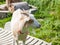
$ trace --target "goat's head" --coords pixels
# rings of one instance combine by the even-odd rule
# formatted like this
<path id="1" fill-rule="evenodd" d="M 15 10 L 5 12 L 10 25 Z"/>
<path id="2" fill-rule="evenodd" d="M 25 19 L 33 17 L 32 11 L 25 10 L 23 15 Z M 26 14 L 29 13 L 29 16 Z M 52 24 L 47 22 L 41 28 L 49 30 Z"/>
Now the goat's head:
<path id="1" fill-rule="evenodd" d="M 32 24 L 33 24 L 37 27 L 38 27 L 39 29 L 40 25 L 36 19 L 35 19 L 34 15 L 29 13 L 28 11 L 24 10 L 16 9 L 18 10 L 14 11 L 11 22 L 11 27 L 15 29 L 16 30 L 22 30 L 24 28 L 22 27 L 27 27 L 31 25 Z"/>

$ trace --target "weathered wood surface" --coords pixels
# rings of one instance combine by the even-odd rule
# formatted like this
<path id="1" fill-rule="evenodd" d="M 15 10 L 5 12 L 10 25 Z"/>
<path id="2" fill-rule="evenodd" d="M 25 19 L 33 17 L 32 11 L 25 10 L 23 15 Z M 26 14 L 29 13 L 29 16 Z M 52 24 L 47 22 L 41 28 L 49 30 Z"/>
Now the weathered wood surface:
<path id="1" fill-rule="evenodd" d="M 13 42 L 14 40 L 12 35 L 14 35 L 10 32 L 12 31 L 5 30 L 1 30 L 0 28 L 0 45 L 13 45 Z"/>
<path id="2" fill-rule="evenodd" d="M 12 3 L 14 6 L 15 10 L 19 9 L 18 8 L 22 9 L 27 10 L 31 13 L 35 13 L 37 10 L 38 9 L 34 6 L 30 5 L 26 2 L 19 2 L 17 3 Z M 2 4 L 1 6 L 0 4 L 0 18 L 5 18 L 6 17 L 8 12 L 9 12 L 9 10 L 5 10 L 5 8 L 6 4 Z"/>
<path id="3" fill-rule="evenodd" d="M 0 45 L 16 45 L 15 40 L 13 38 L 13 33 L 11 31 L 5 30 L 1 30 L 0 28 Z M 26 39 L 26 40 L 25 44 L 28 45 L 51 45 L 51 44 L 46 42 L 42 40 L 28 35 Z M 22 45 L 22 43 L 23 42 L 19 41 L 19 44 Z"/>
<path id="4" fill-rule="evenodd" d="M 9 11 L 4 11 L 0 10 L 0 13 L 9 13 Z"/>
<path id="5" fill-rule="evenodd" d="M 13 40 L 13 35 L 10 28 L 10 22 L 7 22 L 4 27 L 4 30 L 1 29 L 0 32 L 0 42 L 3 42 L 4 45 L 6 42 L 6 44 L 10 44 L 11 45 L 16 44 L 14 38 Z M 25 44 L 28 45 L 51 45 L 51 43 L 46 42 L 40 39 L 33 37 L 29 35 L 28 35 L 26 39 L 26 40 Z M 22 45 L 22 43 L 23 42 L 19 41 L 19 44 Z M 5 41 L 5 42 L 4 43 L 4 41 Z M 7 43 L 7 42 L 8 42 L 9 43 Z"/>
<path id="6" fill-rule="evenodd" d="M 6 4 L 2 4 L 1 6 L 0 4 L 0 10 L 6 9 L 5 8 Z"/>
<path id="7" fill-rule="evenodd" d="M 0 11 L 0 20 L 2 18 L 6 18 L 9 11 Z"/>
<path id="8" fill-rule="evenodd" d="M 19 8 L 22 9 L 29 10 L 31 8 L 35 8 L 36 10 L 36 7 L 28 4 L 27 2 L 19 2 L 15 3 L 11 3 L 14 5 L 15 9 L 15 10 Z M 6 5 L 7 4 L 2 4 L 1 6 L 0 4 L 0 9 L 4 9 Z"/>

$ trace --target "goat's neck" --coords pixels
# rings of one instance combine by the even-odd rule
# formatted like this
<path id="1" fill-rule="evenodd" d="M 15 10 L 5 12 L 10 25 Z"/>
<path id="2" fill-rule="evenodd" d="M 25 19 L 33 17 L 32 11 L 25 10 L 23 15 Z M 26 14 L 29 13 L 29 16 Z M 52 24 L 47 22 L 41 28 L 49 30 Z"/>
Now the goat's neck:
<path id="1" fill-rule="evenodd" d="M 25 29 L 26 27 L 24 26 L 25 25 L 26 21 L 22 21 L 19 23 L 19 26 L 21 30 L 24 28 Z M 25 27 L 25 28 L 24 27 Z"/>

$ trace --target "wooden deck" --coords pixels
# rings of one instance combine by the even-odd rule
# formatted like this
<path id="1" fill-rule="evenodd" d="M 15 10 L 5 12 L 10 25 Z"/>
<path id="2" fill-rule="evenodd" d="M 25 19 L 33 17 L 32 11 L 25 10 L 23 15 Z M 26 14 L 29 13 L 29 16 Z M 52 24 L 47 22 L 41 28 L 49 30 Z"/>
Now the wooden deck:
<path id="1" fill-rule="evenodd" d="M 5 25 L 4 29 L 2 28 L 0 28 L 0 45 L 16 45 L 16 43 L 13 37 L 13 33 L 12 32 L 9 28 L 10 28 L 10 22 L 7 22 Z M 52 44 L 44 41 L 40 39 L 33 37 L 29 35 L 28 34 L 26 40 L 25 44 L 28 45 L 52 45 Z M 19 44 L 22 45 L 23 45 L 22 41 L 19 41 Z"/>

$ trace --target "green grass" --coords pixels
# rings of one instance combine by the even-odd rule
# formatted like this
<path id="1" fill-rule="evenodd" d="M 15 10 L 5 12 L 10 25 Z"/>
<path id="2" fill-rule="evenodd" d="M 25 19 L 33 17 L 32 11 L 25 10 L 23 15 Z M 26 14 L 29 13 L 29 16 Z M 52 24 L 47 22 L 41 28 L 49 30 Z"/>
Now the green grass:
<path id="1" fill-rule="evenodd" d="M 11 20 L 11 17 L 7 17 L 9 18 L 0 19 L 0 27 L 4 27 L 5 23 Z"/>
<path id="2" fill-rule="evenodd" d="M 39 23 L 40 22 L 41 26 L 42 27 L 37 29 L 37 28 L 32 29 L 34 28 L 30 28 L 30 35 L 31 35 L 44 40 L 48 42 L 52 42 L 52 45 L 60 45 L 60 0 L 23 0 L 25 1 L 29 2 L 28 3 L 33 5 L 37 7 L 38 9 L 39 10 L 35 13 L 35 17 L 38 18 Z M 5 23 L 11 19 L 12 18 L 6 18 L 2 20 L 0 18 L 0 23 L 1 21 L 0 26 L 1 28 Z M 1 2 L 1 4 L 2 4 L 2 3 Z"/>
<path id="3" fill-rule="evenodd" d="M 60 45 L 60 0 L 23 0 L 26 1 L 30 4 L 35 5 L 38 9 L 39 10 L 35 13 L 35 17 L 40 19 L 39 20 L 39 21 L 41 25 L 41 28 L 37 29 L 32 29 L 30 35 L 31 33 L 31 35 L 44 40 L 48 42 L 52 42 L 52 45 Z"/>

